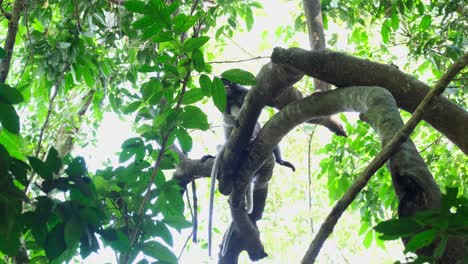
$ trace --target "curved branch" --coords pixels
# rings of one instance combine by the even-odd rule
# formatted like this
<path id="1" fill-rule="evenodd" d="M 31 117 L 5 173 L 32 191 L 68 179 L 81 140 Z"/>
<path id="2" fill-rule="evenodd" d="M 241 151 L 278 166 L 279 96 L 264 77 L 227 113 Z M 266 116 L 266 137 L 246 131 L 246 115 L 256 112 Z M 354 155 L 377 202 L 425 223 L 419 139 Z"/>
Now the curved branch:
<path id="1" fill-rule="evenodd" d="M 391 138 L 389 142 L 385 144 L 386 138 L 382 137 L 384 147 L 381 152 L 377 155 L 360 175 L 349 189 L 337 203 L 333 208 L 322 225 L 318 233 L 310 245 L 301 263 L 313 263 L 323 244 L 333 229 L 341 215 L 367 183 L 372 175 L 395 153 L 403 142 L 405 142 L 418 123 L 420 122 L 425 109 L 433 98 L 441 94 L 452 79 L 465 67 L 468 62 L 468 52 L 461 59 L 451 66 L 447 72 L 438 82 L 435 86 L 422 101 L 406 124 L 392 137 L 391 132 L 397 129 L 396 127 L 385 129 L 387 138 Z M 400 216 L 411 215 L 418 211 L 438 208 L 440 201 L 440 192 L 432 178 L 425 165 L 421 160 L 414 160 L 413 155 L 402 156 L 400 157 L 393 157 L 389 165 L 392 171 L 392 175 L 400 202 L 399 212 Z M 408 195 L 409 192 L 414 190 L 408 190 L 411 184 L 398 184 L 403 175 L 400 175 L 402 170 L 415 174 L 413 178 L 418 182 L 416 188 L 423 186 L 423 196 L 430 201 L 422 204 L 418 204 L 418 199 L 412 199 L 412 203 L 402 204 L 401 201 L 409 200 L 408 197 L 414 198 L 417 194 Z M 419 155 L 415 147 L 408 141 L 399 151 Z M 368 116 L 369 120 L 379 120 L 378 116 Z M 446 253 L 445 259 L 454 255 Z M 419 163 L 419 167 L 413 165 Z M 456 260 L 452 260 L 446 262 L 453 262 Z M 373 123 L 374 126 L 378 124 Z M 419 169 L 418 173 L 415 171 Z"/>
<path id="2" fill-rule="evenodd" d="M 350 56 L 337 52 L 327 50 L 317 51 L 308 51 L 297 48 L 284 49 L 280 48 L 275 48 L 272 55 L 272 62 L 279 63 L 291 66 L 301 70 L 308 75 L 328 82 L 339 87 L 343 87 L 356 85 L 369 86 L 378 86 L 383 87 L 390 91 L 395 99 L 399 107 L 406 111 L 413 112 L 421 101 L 427 94 L 430 88 L 425 84 L 411 76 L 400 71 L 392 66 L 369 61 Z M 466 154 L 468 153 L 468 112 L 461 108 L 446 98 L 440 96 L 435 98 L 429 105 L 423 116 L 423 120 L 427 121 L 429 124 L 446 136 Z"/>

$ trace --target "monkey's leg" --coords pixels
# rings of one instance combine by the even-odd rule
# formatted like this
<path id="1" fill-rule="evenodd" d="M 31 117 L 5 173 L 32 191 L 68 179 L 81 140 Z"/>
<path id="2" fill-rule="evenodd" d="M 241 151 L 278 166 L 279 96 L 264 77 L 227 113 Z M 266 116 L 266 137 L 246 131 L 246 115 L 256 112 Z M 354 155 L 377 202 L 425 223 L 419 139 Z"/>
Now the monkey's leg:
<path id="1" fill-rule="evenodd" d="M 289 162 L 282 159 L 281 152 L 279 146 L 275 146 L 277 147 L 273 150 L 274 157 L 275 155 L 276 163 L 277 163 L 283 166 L 288 167 L 294 171 L 295 171 L 295 168 L 293 164 Z"/>

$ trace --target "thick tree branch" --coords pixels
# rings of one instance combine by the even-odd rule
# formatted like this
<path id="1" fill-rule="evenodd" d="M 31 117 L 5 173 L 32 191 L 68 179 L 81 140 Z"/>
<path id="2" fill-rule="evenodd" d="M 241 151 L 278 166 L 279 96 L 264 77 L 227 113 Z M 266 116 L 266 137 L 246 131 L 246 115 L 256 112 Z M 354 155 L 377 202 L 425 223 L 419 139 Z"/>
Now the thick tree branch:
<path id="1" fill-rule="evenodd" d="M 257 76 L 257 85 L 251 88 L 245 99 L 238 119 L 239 123 L 239 128 L 234 128 L 224 150 L 223 161 L 224 166 L 219 181 L 219 189 L 222 194 L 227 195 L 232 191 L 233 178 L 237 170 L 241 155 L 249 141 L 256 123 L 264 106 L 272 103 L 274 99 L 278 96 L 287 88 L 302 78 L 302 73 L 290 67 L 285 67 L 277 64 L 267 63 L 260 71 Z"/>
<path id="2" fill-rule="evenodd" d="M 8 30 L 5 42 L 4 49 L 6 53 L 6 57 L 1 61 L 0 68 L 0 83 L 5 83 L 7 77 L 9 72 L 15 42 L 18 29 L 18 24 L 21 17 L 21 12 L 26 0 L 16 0 L 13 6 L 13 9 L 11 14 L 11 18 L 9 19 Z"/>
<path id="3" fill-rule="evenodd" d="M 407 122 L 387 144 L 384 136 L 382 144 L 386 146 L 382 150 L 359 176 L 350 188 L 336 204 L 325 220 L 316 236 L 310 245 L 301 263 L 313 263 L 325 241 L 331 233 L 339 218 L 359 193 L 367 184 L 373 174 L 397 151 L 401 144 L 407 140 L 409 136 L 421 119 L 426 108 L 435 97 L 440 95 L 455 76 L 458 73 L 465 67 L 468 62 L 468 52 L 458 61 L 450 67 L 446 74 L 439 80 L 434 88 L 426 96 L 416 109 L 411 117 Z M 420 206 L 423 208 L 411 208 L 404 204 L 400 204 L 399 213 L 405 215 L 411 215 L 418 211 L 425 209 L 436 209 L 439 205 L 440 199 L 440 195 L 434 181 L 429 179 L 429 186 L 427 183 L 429 171 L 421 173 L 415 173 L 413 179 L 418 180 L 417 185 L 422 187 L 424 193 L 427 194 L 424 198 L 429 201 Z M 411 170 L 414 172 L 415 168 L 411 168 L 412 162 L 404 164 L 408 157 L 400 159 L 394 156 L 390 165 L 394 182 L 402 181 L 398 177 L 402 170 Z M 407 198 L 409 190 L 403 190 L 409 187 L 395 183 L 400 202 Z M 412 149 L 407 152 L 417 153 L 416 148 L 407 142 L 406 146 L 411 145 Z M 447 260 L 443 262 L 452 263 L 457 259 Z M 446 254 L 445 258 L 453 257 L 453 254 Z M 387 133 L 387 137 L 391 137 L 392 133 Z M 414 204 L 420 201 L 412 199 Z M 375 115 L 373 120 L 378 119 Z M 420 177 L 423 175 L 427 177 Z"/>
<path id="4" fill-rule="evenodd" d="M 425 84 L 411 76 L 402 72 L 390 65 L 386 65 L 357 58 L 340 53 L 327 50 L 319 51 L 308 51 L 297 48 L 285 49 L 279 48 L 275 48 L 272 55 L 272 62 L 277 63 L 286 64 L 301 70 L 308 75 L 328 82 L 339 87 L 343 87 L 356 85 L 369 86 L 378 86 L 383 87 L 390 91 L 395 99 L 399 107 L 406 111 L 413 112 L 421 101 L 427 94 L 430 88 Z M 442 96 L 437 96 L 429 105 L 423 116 L 423 119 L 446 136 L 466 154 L 468 153 L 468 112 Z"/>

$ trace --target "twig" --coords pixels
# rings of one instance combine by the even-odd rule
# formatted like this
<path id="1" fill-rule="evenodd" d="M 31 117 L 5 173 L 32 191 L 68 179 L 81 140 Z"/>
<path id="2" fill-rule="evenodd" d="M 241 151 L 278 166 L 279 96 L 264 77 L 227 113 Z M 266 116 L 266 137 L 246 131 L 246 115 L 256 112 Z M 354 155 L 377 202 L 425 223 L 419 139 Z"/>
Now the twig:
<path id="1" fill-rule="evenodd" d="M 468 53 L 466 53 L 453 64 L 441 78 L 432 90 L 426 95 L 413 113 L 411 117 L 408 121 L 364 170 L 349 189 L 335 205 L 323 223 L 314 239 L 310 245 L 301 263 L 313 263 L 325 241 L 332 232 L 339 218 L 361 190 L 365 187 L 373 174 L 397 151 L 399 147 L 409 136 L 416 126 L 421 120 L 425 109 L 429 104 L 433 98 L 441 94 L 450 82 L 468 63 Z"/>
<path id="2" fill-rule="evenodd" d="M 262 59 L 270 59 L 270 56 L 258 56 L 256 57 L 251 58 L 247 59 L 235 60 L 215 61 L 206 62 L 212 64 L 229 63 L 236 63 L 248 61 Z"/>
<path id="3" fill-rule="evenodd" d="M 253 57 L 254 55 L 245 49 L 241 46 L 235 41 L 225 33 L 223 32 L 222 34 L 231 41 L 231 42 L 245 53 L 250 56 Z"/>
<path id="4" fill-rule="evenodd" d="M 190 240 L 190 238 L 192 235 L 192 233 L 190 233 L 185 241 L 180 253 L 179 254 L 178 259 L 179 261 L 183 253 L 184 252 L 189 240 Z"/>

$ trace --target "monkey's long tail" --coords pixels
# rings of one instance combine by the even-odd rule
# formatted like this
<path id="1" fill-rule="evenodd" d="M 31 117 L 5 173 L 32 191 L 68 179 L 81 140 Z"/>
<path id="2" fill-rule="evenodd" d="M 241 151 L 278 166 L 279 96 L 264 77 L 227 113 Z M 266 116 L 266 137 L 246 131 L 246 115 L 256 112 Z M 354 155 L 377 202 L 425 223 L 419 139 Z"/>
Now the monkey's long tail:
<path id="1" fill-rule="evenodd" d="M 213 165 L 211 173 L 210 192 L 209 209 L 208 230 L 208 251 L 210 258 L 211 256 L 212 242 L 212 229 L 213 217 L 214 195 L 216 179 L 216 178 L 218 174 L 221 163 L 223 153 L 224 149 L 224 145 L 218 152 L 218 153 L 213 163 Z"/>

